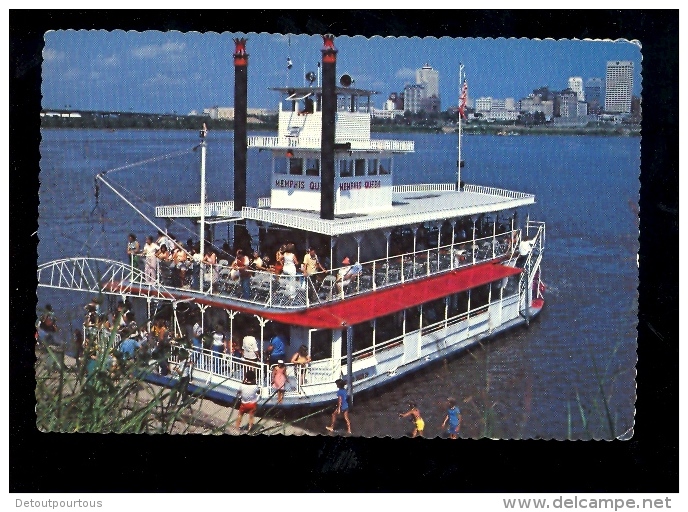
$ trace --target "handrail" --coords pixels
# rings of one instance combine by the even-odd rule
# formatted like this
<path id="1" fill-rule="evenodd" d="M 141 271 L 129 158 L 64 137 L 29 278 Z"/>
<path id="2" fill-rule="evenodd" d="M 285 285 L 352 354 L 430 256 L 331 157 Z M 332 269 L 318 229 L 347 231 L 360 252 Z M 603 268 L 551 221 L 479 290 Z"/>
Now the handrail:
<path id="1" fill-rule="evenodd" d="M 396 193 L 423 192 L 434 191 L 451 191 L 455 190 L 455 184 L 451 183 L 432 183 L 428 184 L 417 184 L 395 185 L 393 187 L 393 192 Z"/>
<path id="2" fill-rule="evenodd" d="M 357 266 L 342 266 L 305 276 L 299 272 L 295 275 L 281 274 L 260 270 L 249 270 L 247 275 L 240 276 L 238 270 L 231 265 L 201 263 L 196 271 L 187 271 L 187 276 L 203 271 L 204 277 L 204 293 L 228 297 L 239 303 L 247 303 L 265 307 L 285 309 L 301 309 L 416 280 L 500 258 L 514 258 L 517 242 L 520 238 L 520 230 L 515 230 L 442 246 L 362 262 Z M 248 285 L 242 284 L 242 280 L 249 280 Z M 340 274 L 347 279 L 338 279 Z M 343 287 L 338 281 L 344 281 Z M 169 283 L 163 283 L 170 289 Z"/>
<path id="3" fill-rule="evenodd" d="M 465 184 L 463 188 L 463 192 L 470 192 L 491 195 L 506 197 L 513 199 L 517 199 L 534 197 L 534 194 L 532 194 L 486 186 L 470 184 Z"/>

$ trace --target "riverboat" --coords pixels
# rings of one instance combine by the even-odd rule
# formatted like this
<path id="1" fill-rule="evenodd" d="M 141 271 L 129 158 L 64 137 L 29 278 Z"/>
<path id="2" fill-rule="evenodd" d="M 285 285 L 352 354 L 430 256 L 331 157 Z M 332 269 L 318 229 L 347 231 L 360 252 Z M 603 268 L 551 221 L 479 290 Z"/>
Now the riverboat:
<path id="1" fill-rule="evenodd" d="M 201 199 L 199 203 L 156 206 L 157 219 L 191 219 L 200 224 L 201 255 L 210 226 L 228 222 L 234 232 L 234 245 L 248 249 L 248 242 L 262 254 L 289 240 L 303 247 L 319 247 L 326 269 L 304 275 L 252 269 L 237 278 L 228 259 L 212 264 L 196 263 L 187 273 L 190 281 L 171 281 L 160 271 L 153 278 L 131 263 L 100 259 L 98 275 L 91 270 L 94 258 L 68 258 L 38 265 L 38 286 L 73 289 L 146 299 L 150 322 L 157 304 L 168 303 L 175 334 L 183 336 L 187 329 L 182 313 L 199 312 L 202 331 L 214 329 L 208 313 L 220 311 L 231 336 L 240 338 L 252 331 L 263 348 L 276 330 L 287 344 L 284 356 L 287 377 L 282 400 L 276 404 L 272 375 L 274 366 L 261 349 L 255 361 L 206 346 L 187 347 L 194 362 L 192 385 L 214 398 L 233 402 L 248 370 L 255 372 L 262 397 L 280 407 L 315 406 L 331 401 L 340 378 L 346 382 L 349 395 L 388 383 L 504 331 L 530 322 L 544 307 L 541 265 L 545 244 L 545 223 L 532 220 L 523 212 L 536 201 L 533 194 L 463 183 L 459 164 L 456 183 L 394 184 L 396 162 L 415 150 L 414 141 L 371 138 L 370 98 L 376 91 L 354 87 L 346 74 L 337 83 L 335 38 L 327 34 L 322 51 L 322 84 L 276 89 L 281 95 L 276 136 L 248 136 L 246 129 L 247 52 L 245 39 L 235 39 L 234 199 L 220 202 L 205 202 L 205 162 L 207 130 L 200 132 Z M 246 166 L 248 150 L 271 152 L 270 195 L 249 206 L 246 199 Z M 292 356 L 305 345 L 310 361 L 291 363 Z M 152 373 L 150 379 L 172 385 L 171 377 Z M 179 363 L 180 350 L 170 351 L 169 363 Z M 99 181 L 125 198 L 100 174 Z M 459 115 L 458 159 L 460 163 L 461 119 Z"/>

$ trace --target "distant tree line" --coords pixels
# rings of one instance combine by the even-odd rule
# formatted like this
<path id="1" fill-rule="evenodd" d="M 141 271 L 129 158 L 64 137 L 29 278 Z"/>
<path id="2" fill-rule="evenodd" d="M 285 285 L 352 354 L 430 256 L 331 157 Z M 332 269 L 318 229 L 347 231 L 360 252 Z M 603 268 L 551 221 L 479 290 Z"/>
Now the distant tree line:
<path id="1" fill-rule="evenodd" d="M 131 128 L 140 129 L 201 129 L 204 123 L 209 129 L 218 130 L 231 130 L 235 127 L 233 120 L 219 119 L 213 119 L 204 115 L 168 115 L 146 114 L 104 115 L 85 112 L 79 117 L 41 116 L 41 128 L 66 128 L 119 129 Z M 267 129 L 276 129 L 277 125 L 276 116 L 266 116 L 260 119 L 261 123 L 252 123 L 250 117 L 247 124 L 254 128 L 259 127 Z"/>

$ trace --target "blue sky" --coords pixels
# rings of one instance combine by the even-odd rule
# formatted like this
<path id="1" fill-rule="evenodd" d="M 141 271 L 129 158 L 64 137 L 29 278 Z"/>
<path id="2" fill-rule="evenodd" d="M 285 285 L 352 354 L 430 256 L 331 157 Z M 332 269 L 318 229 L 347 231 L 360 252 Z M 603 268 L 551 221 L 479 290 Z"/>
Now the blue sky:
<path id="1" fill-rule="evenodd" d="M 233 37 L 248 36 L 249 70 L 249 108 L 277 108 L 278 95 L 268 87 L 303 84 L 303 71 L 316 71 L 323 39 L 319 36 L 290 36 L 263 34 L 97 31 L 76 31 L 46 32 L 42 78 L 43 108 L 70 108 L 86 110 L 108 110 L 183 114 L 215 105 L 233 106 Z M 390 92 L 401 92 L 405 83 L 415 83 L 414 71 L 426 62 L 439 71 L 440 93 L 443 108 L 456 104 L 458 95 L 458 65 L 463 62 L 468 79 L 470 97 L 491 96 L 497 98 L 513 97 L 518 100 L 540 86 L 546 85 L 555 91 L 565 88 L 569 76 L 604 77 L 607 60 L 632 60 L 635 64 L 634 93 L 639 95 L 641 90 L 641 50 L 638 44 L 623 42 L 566 40 L 414 38 L 366 38 L 341 36 L 334 40 L 338 53 L 337 74 L 348 73 L 356 80 L 356 86 L 381 91 L 372 101 L 379 109 Z M 286 67 L 287 56 L 295 64 L 289 73 Z"/>

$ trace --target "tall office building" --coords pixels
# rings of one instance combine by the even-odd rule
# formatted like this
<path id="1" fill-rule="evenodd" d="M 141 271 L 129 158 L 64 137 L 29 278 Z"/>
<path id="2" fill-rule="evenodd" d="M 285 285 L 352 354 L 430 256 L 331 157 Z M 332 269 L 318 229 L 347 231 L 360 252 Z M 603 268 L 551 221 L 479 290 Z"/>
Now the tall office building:
<path id="1" fill-rule="evenodd" d="M 598 77 L 591 77 L 585 83 L 584 89 L 587 105 L 588 103 L 588 112 L 594 114 L 600 114 L 604 105 L 604 83 L 602 79 Z"/>
<path id="2" fill-rule="evenodd" d="M 584 91 L 587 102 L 595 102 L 602 103 L 604 84 L 601 78 L 595 77 L 588 79 L 585 83 Z"/>
<path id="3" fill-rule="evenodd" d="M 605 111 L 613 113 L 630 113 L 633 87 L 633 77 L 634 63 L 631 61 L 607 61 L 606 78 Z"/>
<path id="4" fill-rule="evenodd" d="M 427 63 L 421 68 L 416 70 L 416 84 L 424 85 L 423 97 L 426 98 L 434 96 L 439 98 L 439 89 L 438 85 L 439 81 L 439 75 L 438 71 L 434 69 Z"/>
<path id="5" fill-rule="evenodd" d="M 412 85 L 406 85 L 404 89 L 404 110 L 409 111 L 412 113 L 418 113 L 422 109 L 421 102 L 424 96 L 424 85 L 414 84 Z"/>
<path id="6" fill-rule="evenodd" d="M 568 88 L 575 92 L 577 96 L 578 101 L 585 101 L 585 95 L 583 87 L 583 81 L 581 77 L 570 77 L 568 80 Z"/>

